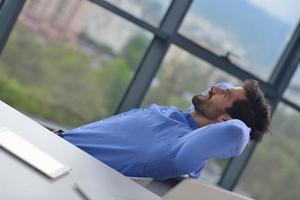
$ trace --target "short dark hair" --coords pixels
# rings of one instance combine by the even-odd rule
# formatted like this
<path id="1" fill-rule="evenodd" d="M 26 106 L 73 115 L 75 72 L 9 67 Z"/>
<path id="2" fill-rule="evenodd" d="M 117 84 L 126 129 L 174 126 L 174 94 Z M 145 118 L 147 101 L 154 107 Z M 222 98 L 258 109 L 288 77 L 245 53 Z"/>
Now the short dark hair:
<path id="1" fill-rule="evenodd" d="M 271 121 L 271 107 L 269 101 L 265 98 L 264 94 L 260 88 L 258 82 L 255 80 L 246 80 L 243 85 L 243 87 L 246 93 L 247 100 L 238 100 L 234 102 L 230 108 L 226 108 L 226 112 L 234 119 L 238 119 L 244 122 L 247 126 L 251 128 L 250 139 L 257 143 L 261 142 L 264 135 L 270 131 Z"/>

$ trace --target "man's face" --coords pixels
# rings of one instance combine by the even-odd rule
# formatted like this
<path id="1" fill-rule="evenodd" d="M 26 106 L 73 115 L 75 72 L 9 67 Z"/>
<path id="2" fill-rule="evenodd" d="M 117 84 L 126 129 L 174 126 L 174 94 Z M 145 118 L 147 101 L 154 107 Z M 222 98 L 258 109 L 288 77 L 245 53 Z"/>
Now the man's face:
<path id="1" fill-rule="evenodd" d="M 241 87 L 236 87 L 228 89 L 222 89 L 216 86 L 212 86 L 210 90 L 208 95 L 197 95 L 192 98 L 192 102 L 195 108 L 196 113 L 197 113 L 208 119 L 216 119 L 219 115 L 224 114 L 225 114 L 225 109 L 229 107 L 237 100 L 247 100 L 245 90 Z"/>

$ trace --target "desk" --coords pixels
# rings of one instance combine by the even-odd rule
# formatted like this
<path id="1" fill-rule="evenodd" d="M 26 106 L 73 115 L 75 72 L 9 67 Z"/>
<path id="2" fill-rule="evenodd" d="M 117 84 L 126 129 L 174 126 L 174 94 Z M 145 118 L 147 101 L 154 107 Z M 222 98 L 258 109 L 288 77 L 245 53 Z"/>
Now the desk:
<path id="1" fill-rule="evenodd" d="M 32 200 L 37 199 L 50 200 L 63 199 L 82 200 L 82 197 L 71 187 L 75 180 L 79 184 L 82 182 L 97 186 L 97 188 L 102 188 L 99 191 L 99 197 L 101 197 L 101 191 L 106 191 L 118 194 L 123 194 L 129 199 L 154 200 L 160 199 L 157 195 L 147 190 L 133 181 L 114 170 L 81 150 L 73 145 L 62 139 L 45 128 L 6 104 L 0 101 L 0 127 L 6 127 L 19 135 L 64 164 L 73 168 L 70 172 L 57 179 L 52 180 L 16 158 L 0 148 L 0 200 L 28 199 Z"/>

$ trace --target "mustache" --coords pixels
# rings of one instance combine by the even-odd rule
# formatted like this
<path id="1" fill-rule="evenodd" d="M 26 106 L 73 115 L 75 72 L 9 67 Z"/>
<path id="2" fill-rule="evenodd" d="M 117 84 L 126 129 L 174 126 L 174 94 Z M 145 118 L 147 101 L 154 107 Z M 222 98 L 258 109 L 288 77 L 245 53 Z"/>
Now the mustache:
<path id="1" fill-rule="evenodd" d="M 197 104 L 205 102 L 212 98 L 212 93 L 210 90 L 207 95 L 203 94 L 196 95 L 192 97 L 192 102 L 194 105 L 194 107 L 196 103 Z"/>
<path id="2" fill-rule="evenodd" d="M 196 95 L 192 97 L 192 102 L 195 101 L 195 102 L 199 100 L 197 99 L 202 100 L 206 100 L 204 101 L 211 99 L 213 95 L 212 88 L 208 89 L 210 90 L 204 92 L 204 93 Z M 200 98 L 198 97 L 202 97 L 201 96 L 205 98 Z"/>

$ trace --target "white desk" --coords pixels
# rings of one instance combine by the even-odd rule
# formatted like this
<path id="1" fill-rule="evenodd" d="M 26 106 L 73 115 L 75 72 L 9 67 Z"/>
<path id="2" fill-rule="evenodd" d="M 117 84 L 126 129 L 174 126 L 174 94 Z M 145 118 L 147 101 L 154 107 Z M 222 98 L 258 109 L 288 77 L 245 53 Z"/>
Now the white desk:
<path id="1" fill-rule="evenodd" d="M 87 154 L 71 144 L 52 133 L 48 130 L 24 115 L 4 103 L 0 100 L 0 127 L 6 127 L 18 134 L 59 161 L 73 168 L 69 173 L 55 180 L 50 179 L 23 162 L 8 153 L 0 147 L 0 199 L 6 200 L 7 199 L 11 200 L 18 199 L 27 200 L 41 199 L 45 200 L 49 199 L 53 200 L 58 199 L 82 200 L 82 197 L 72 187 L 73 182 L 83 183 L 93 185 L 97 188 L 96 193 L 99 192 L 99 197 L 101 197 L 101 192 L 106 191 L 118 194 L 123 194 L 129 199 L 154 200 L 160 199 L 159 197 L 116 171 Z"/>

